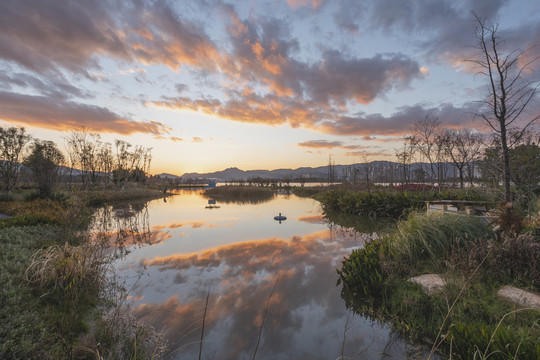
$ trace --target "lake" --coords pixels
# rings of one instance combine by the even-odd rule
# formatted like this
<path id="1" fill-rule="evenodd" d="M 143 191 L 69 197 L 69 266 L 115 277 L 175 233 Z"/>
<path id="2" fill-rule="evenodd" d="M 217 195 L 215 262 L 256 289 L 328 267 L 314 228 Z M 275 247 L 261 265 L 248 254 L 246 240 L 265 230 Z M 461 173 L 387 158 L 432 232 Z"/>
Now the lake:
<path id="1" fill-rule="evenodd" d="M 385 326 L 354 314 L 345 308 L 337 282 L 336 267 L 340 267 L 342 259 L 354 249 L 360 247 L 373 236 L 331 223 L 323 215 L 319 203 L 311 199 L 282 194 L 266 201 L 237 202 L 216 200 L 209 203 L 200 190 L 179 190 L 176 195 L 142 204 L 134 204 L 128 208 L 119 206 L 102 209 L 96 216 L 103 220 L 108 231 L 121 229 L 132 236 L 122 242 L 121 255 L 115 263 L 117 274 L 128 291 L 128 299 L 138 319 L 165 333 L 169 343 L 171 359 L 198 359 L 202 326 L 204 321 L 202 359 L 253 359 L 301 359 L 348 359 L 356 357 L 361 359 L 404 358 L 410 348 Z M 279 213 L 288 218 L 280 223 L 272 218 Z"/>

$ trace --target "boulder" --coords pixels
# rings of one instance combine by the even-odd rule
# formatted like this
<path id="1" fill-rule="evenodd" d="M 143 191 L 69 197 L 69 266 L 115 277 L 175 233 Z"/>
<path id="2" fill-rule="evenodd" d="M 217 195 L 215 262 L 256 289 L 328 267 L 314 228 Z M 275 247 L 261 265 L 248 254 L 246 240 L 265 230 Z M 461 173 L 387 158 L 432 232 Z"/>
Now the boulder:
<path id="1" fill-rule="evenodd" d="M 498 296 L 503 299 L 510 302 L 522 307 L 528 308 L 532 308 L 540 311 L 540 296 L 536 294 L 529 292 L 510 286 L 503 286 L 498 292 Z"/>
<path id="2" fill-rule="evenodd" d="M 422 286 L 423 290 L 427 295 L 431 295 L 438 294 L 442 292 L 446 284 L 445 280 L 441 276 L 437 274 L 425 274 L 408 279 L 408 281 L 418 284 Z"/>

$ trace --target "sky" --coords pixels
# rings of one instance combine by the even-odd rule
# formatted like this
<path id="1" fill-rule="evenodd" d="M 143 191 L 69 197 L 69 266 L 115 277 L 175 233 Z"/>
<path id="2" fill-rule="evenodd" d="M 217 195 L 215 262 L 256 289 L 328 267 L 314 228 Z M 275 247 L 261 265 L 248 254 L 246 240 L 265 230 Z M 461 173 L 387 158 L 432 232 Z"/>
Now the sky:
<path id="1" fill-rule="evenodd" d="M 152 149 L 151 173 L 212 172 L 235 166 L 244 170 L 288 168 L 326 165 L 330 156 L 337 165 L 378 160 L 395 160 L 395 153 L 415 121 L 426 116 L 436 116 L 444 127 L 484 130 L 486 125 L 475 115 L 486 94 L 487 79 L 468 60 L 478 57 L 473 11 L 488 22 L 499 22 L 499 34 L 508 50 L 529 50 L 532 58 L 540 53 L 540 2 L 528 0 L 257 0 L 236 1 L 212 0 L 184 1 L 116 0 L 0 0 L 0 126 L 22 126 L 36 138 L 55 141 L 62 149 L 69 132 L 85 129 L 101 134 L 103 142 L 117 139 Z M 526 116 L 540 114 L 540 99 L 534 99 Z M 540 79 L 538 62 L 524 74 L 531 79 Z"/>

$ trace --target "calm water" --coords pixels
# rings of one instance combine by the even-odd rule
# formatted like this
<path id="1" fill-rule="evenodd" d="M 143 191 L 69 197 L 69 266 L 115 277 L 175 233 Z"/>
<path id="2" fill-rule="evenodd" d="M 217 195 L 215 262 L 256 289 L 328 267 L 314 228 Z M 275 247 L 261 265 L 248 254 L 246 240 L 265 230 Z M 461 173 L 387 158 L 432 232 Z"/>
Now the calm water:
<path id="1" fill-rule="evenodd" d="M 335 268 L 340 266 L 341 259 L 370 239 L 370 235 L 332 225 L 323 216 L 318 202 L 292 195 L 278 195 L 270 201 L 255 203 L 216 203 L 217 208 L 207 208 L 208 200 L 198 191 L 182 191 L 174 196 L 149 202 L 147 206 L 107 209 L 99 215 L 107 219 L 109 228 L 134 229 L 136 235 L 144 239 L 144 243 L 126 242 L 127 254 L 116 262 L 118 275 L 125 280 L 132 305 L 139 319 L 165 332 L 171 349 L 170 359 L 197 359 L 206 298 L 209 293 L 202 351 L 202 359 L 252 359 L 257 345 L 261 324 L 265 318 L 255 359 L 338 359 L 342 354 L 351 358 L 361 352 L 359 359 L 405 358 L 405 346 L 385 327 L 353 314 L 346 309 L 340 295 Z M 280 212 L 288 218 L 280 224 L 272 218 Z"/>

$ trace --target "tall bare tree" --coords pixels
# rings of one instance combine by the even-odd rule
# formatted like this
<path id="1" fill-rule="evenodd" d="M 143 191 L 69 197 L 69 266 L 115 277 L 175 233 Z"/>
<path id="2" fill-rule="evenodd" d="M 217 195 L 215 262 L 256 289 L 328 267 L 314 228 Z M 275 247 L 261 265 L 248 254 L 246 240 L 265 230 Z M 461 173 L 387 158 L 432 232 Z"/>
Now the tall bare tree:
<path id="1" fill-rule="evenodd" d="M 437 161 L 437 145 L 440 132 L 440 123 L 437 117 L 426 115 L 416 121 L 412 127 L 412 134 L 407 139 L 411 146 L 420 153 L 421 157 L 420 161 L 427 160 L 429 164 L 430 168 L 429 174 L 432 185 L 434 185 L 436 176 L 438 177 L 440 173 L 439 168 L 440 164 Z"/>
<path id="2" fill-rule="evenodd" d="M 402 149 L 394 149 L 396 158 L 400 164 L 401 170 L 402 172 L 401 177 L 402 189 L 405 189 L 405 184 L 408 184 L 410 177 L 410 165 L 412 161 L 414 148 L 413 146 L 405 142 Z"/>
<path id="3" fill-rule="evenodd" d="M 24 148 L 32 137 L 26 133 L 24 128 L 11 127 L 7 128 L 0 127 L 0 177 L 3 181 L 5 190 L 10 191 L 16 186 L 21 162 L 24 155 Z"/>
<path id="4" fill-rule="evenodd" d="M 538 57 L 530 58 L 530 51 L 515 49 L 507 50 L 506 44 L 498 35 L 498 23 L 489 24 L 477 14 L 472 13 L 477 22 L 476 33 L 479 54 L 477 58 L 469 61 L 477 65 L 480 74 L 484 75 L 488 80 L 488 94 L 478 115 L 483 119 L 491 129 L 501 147 L 504 190 L 504 200 L 508 203 L 512 203 L 511 184 L 512 177 L 510 163 L 510 149 L 517 144 L 530 125 L 540 118 L 539 114 L 529 115 L 526 110 L 528 106 L 536 97 L 538 89 L 538 81 L 527 79 L 526 75 L 531 66 L 538 61 Z M 517 136 L 513 140 L 509 136 L 511 132 L 516 132 Z"/>
<path id="5" fill-rule="evenodd" d="M 474 175 L 472 165 L 479 158 L 483 142 L 482 135 L 479 133 L 475 133 L 467 129 L 454 130 L 452 129 L 444 129 L 441 135 L 441 142 L 444 146 L 446 152 L 457 169 L 460 181 L 460 187 L 464 188 L 464 179 L 468 169 L 468 179 L 472 185 Z"/>

